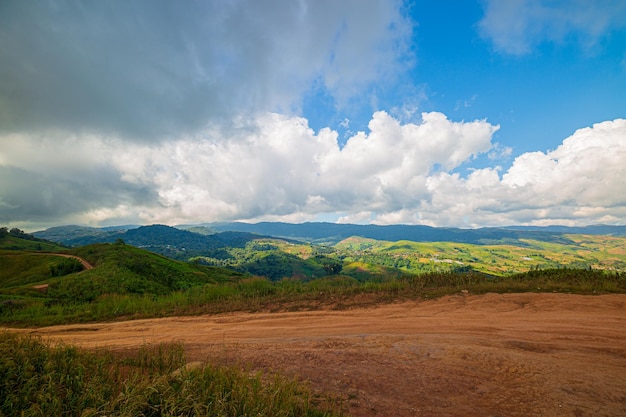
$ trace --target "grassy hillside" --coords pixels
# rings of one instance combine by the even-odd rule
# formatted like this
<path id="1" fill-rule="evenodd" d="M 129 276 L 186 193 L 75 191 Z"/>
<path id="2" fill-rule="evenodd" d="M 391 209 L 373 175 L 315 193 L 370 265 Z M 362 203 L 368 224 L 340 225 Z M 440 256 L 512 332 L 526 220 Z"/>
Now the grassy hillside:
<path id="1" fill-rule="evenodd" d="M 75 272 L 83 269 L 81 265 L 76 261 L 63 258 L 56 255 L 43 253 L 34 253 L 19 251 L 0 251 L 0 289 L 8 289 L 12 288 L 38 284 L 51 279 L 57 276 L 65 275 L 64 271 L 71 272 Z"/>
<path id="2" fill-rule="evenodd" d="M 11 229 L 10 231 L 5 226 L 0 229 L 0 250 L 13 250 L 36 251 L 57 252 L 65 250 L 66 248 L 56 243 L 51 242 L 44 239 L 40 239 L 25 233 L 18 229 Z"/>
<path id="3" fill-rule="evenodd" d="M 354 237 L 345 240 L 334 246 L 346 262 L 360 262 L 366 264 L 384 266 L 415 274 L 439 271 L 463 271 L 472 270 L 502 276 L 525 272 L 536 269 L 564 268 L 590 268 L 619 271 L 626 271 L 626 238 L 618 237 L 587 235 L 566 235 L 567 244 L 526 239 L 521 240 L 518 244 L 478 245 L 446 242 L 420 242 L 404 241 L 390 242 Z"/>
<path id="4" fill-rule="evenodd" d="M 0 257 L 0 322 L 28 324 L 49 324 L 70 321 L 87 321 L 104 318 L 108 319 L 124 315 L 135 314 L 143 308 L 141 302 L 133 303 L 134 298 L 146 302 L 165 296 L 207 286 L 238 282 L 246 275 L 228 269 L 181 262 L 121 243 L 111 244 L 96 244 L 70 250 L 67 254 L 78 256 L 88 261 L 95 268 L 85 271 L 78 261 L 50 254 L 31 253 L 22 251 L 4 251 Z M 73 269 L 66 266 L 74 264 L 79 266 Z M 152 314 L 158 314 L 155 304 Z"/>
<path id="5" fill-rule="evenodd" d="M 222 268 L 179 262 L 151 252 L 121 243 L 114 244 L 95 244 L 71 250 L 69 253 L 83 258 L 93 265 L 94 269 L 80 273 L 50 280 L 48 296 L 57 302 L 73 301 L 78 302 L 91 302 L 107 294 L 140 294 L 161 295 L 205 284 L 226 282 L 240 278 L 241 274 Z"/>
<path id="6" fill-rule="evenodd" d="M 249 242 L 242 248 L 224 247 L 225 256 L 218 258 L 203 256 L 194 258 L 208 264 L 228 266 L 257 275 L 265 276 L 274 281 L 286 278 L 307 280 L 340 273 L 362 281 L 387 277 L 398 277 L 408 274 L 421 274 L 441 272 L 463 272 L 474 271 L 497 276 L 506 276 L 538 269 L 574 268 L 581 269 L 600 269 L 610 271 L 626 271 L 626 238 L 594 235 L 564 235 L 562 240 L 566 243 L 524 239 L 515 242 L 486 245 L 446 242 L 384 241 L 359 237 L 348 238 L 333 246 L 325 246 L 285 241 L 278 239 L 259 239 Z"/>
<path id="7" fill-rule="evenodd" d="M 84 270 L 78 261 L 47 253 L 18 250 L 0 252 L 0 323 L 23 326 L 230 311 L 285 306 L 307 309 L 329 304 L 341 306 L 351 305 L 353 294 L 367 294 L 366 299 L 376 301 L 401 298 L 430 297 L 466 290 L 474 292 L 541 291 L 559 291 L 589 293 L 625 291 L 626 238 L 568 234 L 566 243 L 526 240 L 517 245 L 478 245 L 444 242 L 381 241 L 355 237 L 347 239 L 333 247 L 262 238 L 249 240 L 247 236 L 235 246 L 225 248 L 225 256 L 220 258 L 199 257 L 193 262 L 181 262 L 123 243 L 102 243 L 66 250 L 65 254 L 80 257 L 93 265 L 94 269 Z M 27 240 L 12 236 L 12 244 L 31 245 Z"/>
<path id="8" fill-rule="evenodd" d="M 0 291 L 18 287 L 29 287 L 31 293 L 35 293 L 31 286 L 46 281 L 54 277 L 81 270 L 82 266 L 74 260 L 60 257 L 52 253 L 65 253 L 67 249 L 51 242 L 35 238 L 16 229 L 10 232 L 3 227 L 0 231 Z M 4 299 L 0 292 L 0 300 Z"/>

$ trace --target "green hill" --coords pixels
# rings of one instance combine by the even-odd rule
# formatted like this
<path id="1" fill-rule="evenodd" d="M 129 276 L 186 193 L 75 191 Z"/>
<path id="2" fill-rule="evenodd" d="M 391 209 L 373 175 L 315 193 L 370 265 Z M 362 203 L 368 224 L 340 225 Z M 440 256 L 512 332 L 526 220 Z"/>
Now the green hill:
<path id="1" fill-rule="evenodd" d="M 56 252 L 65 250 L 66 248 L 56 243 L 30 235 L 16 228 L 10 230 L 6 227 L 0 227 L 0 250 L 14 250 L 37 251 Z"/>
<path id="2" fill-rule="evenodd" d="M 177 297 L 208 286 L 219 286 L 240 281 L 245 275 L 230 269 L 176 261 L 148 251 L 119 242 L 93 245 L 67 250 L 62 254 L 31 252 L 23 250 L 0 250 L 0 322 L 23 325 L 39 325 L 107 319 L 128 315 L 143 314 L 148 307 L 152 316 L 159 315 L 159 309 L 163 308 L 163 315 L 177 305 Z M 10 241 L 17 247 L 21 248 L 30 246 L 27 240 L 13 236 Z M 86 260 L 94 268 L 86 270 L 77 259 L 69 259 L 61 255 L 72 255 Z M 169 305 L 163 306 L 158 303 L 159 297 L 168 299 Z"/>
<path id="3" fill-rule="evenodd" d="M 91 270 L 52 280 L 49 289 L 49 296 L 57 300 L 71 300 L 90 302 L 106 294 L 143 294 L 162 295 L 196 286 L 226 282 L 241 278 L 241 274 L 225 268 L 206 266 L 178 261 L 138 248 L 120 242 L 111 244 L 94 244 L 71 250 L 69 253 L 83 258 L 95 267 Z"/>
<path id="4" fill-rule="evenodd" d="M 352 295 L 362 292 L 371 300 L 386 300 L 396 297 L 431 297 L 462 290 L 474 292 L 540 291 L 559 291 L 589 293 L 625 291 L 626 237 L 564 234 L 566 243 L 524 239 L 519 244 L 479 245 L 449 242 L 384 241 L 353 236 L 331 247 L 236 233 L 222 237 L 220 257 L 198 256 L 191 262 L 180 261 L 125 243 L 120 239 L 113 243 L 97 243 L 70 249 L 58 246 L 15 230 L 3 230 L 0 243 L 5 249 L 0 249 L 0 323 L 23 326 L 36 326 L 66 323 L 246 310 L 287 305 L 291 308 L 315 308 L 325 303 L 342 306 L 362 300 Z M 190 243 L 204 236 L 161 226 L 154 226 L 133 232 L 159 243 L 158 237 L 167 234 Z M 87 261 L 88 269 L 78 260 Z"/>
<path id="5" fill-rule="evenodd" d="M 31 286 L 66 273 L 82 270 L 82 266 L 74 260 L 64 258 L 53 254 L 67 251 L 67 249 L 54 243 L 39 239 L 25 233 L 18 229 L 14 229 L 10 231 L 6 228 L 0 228 L 0 290 L 6 290 L 16 287 Z M 0 292 L 0 301 L 3 298 Z"/>
<path id="6" fill-rule="evenodd" d="M 343 257 L 344 262 L 356 262 L 399 269 L 407 273 L 418 274 L 441 271 L 461 272 L 471 270 L 498 276 L 505 276 L 537 269 L 556 269 L 560 268 L 595 269 L 611 271 L 626 271 L 626 238 L 620 237 L 593 235 L 563 235 L 569 243 L 549 242 L 524 238 L 515 244 L 476 245 L 464 243 L 444 242 L 384 241 L 355 237 L 347 239 L 334 246 Z"/>

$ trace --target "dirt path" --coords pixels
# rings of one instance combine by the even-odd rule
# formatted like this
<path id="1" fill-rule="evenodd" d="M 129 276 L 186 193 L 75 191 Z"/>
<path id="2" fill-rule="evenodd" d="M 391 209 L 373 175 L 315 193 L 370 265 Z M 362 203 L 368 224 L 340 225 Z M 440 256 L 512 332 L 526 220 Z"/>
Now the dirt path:
<path id="1" fill-rule="evenodd" d="M 354 310 L 247 314 L 243 313 L 53 327 L 27 331 L 54 340 L 59 339 L 87 347 L 106 346 L 117 348 L 132 348 L 145 343 L 180 341 L 186 345 L 191 360 L 204 360 L 227 364 L 243 363 L 254 369 L 274 370 L 306 380 L 315 391 L 333 393 L 341 397 L 346 411 L 357 416 L 626 416 L 626 295 L 585 296 L 554 294 L 488 294 L 479 296 L 452 296 L 432 301 L 403 303 Z"/>
<path id="2" fill-rule="evenodd" d="M 26 253 L 34 255 L 49 255 L 62 257 L 67 258 L 74 259 L 80 262 L 83 266 L 85 270 L 89 270 L 95 267 L 84 259 L 78 256 L 74 255 L 60 253 L 42 252 L 29 252 L 25 251 L 23 252 L 14 254 L 8 253 L 3 254 L 2 256 L 21 256 L 22 253 Z"/>
<path id="3" fill-rule="evenodd" d="M 94 268 L 93 266 L 84 259 L 78 256 L 73 255 L 56 253 L 52 253 L 52 255 L 59 256 L 67 258 L 74 259 L 80 262 L 86 270 L 89 270 Z"/>

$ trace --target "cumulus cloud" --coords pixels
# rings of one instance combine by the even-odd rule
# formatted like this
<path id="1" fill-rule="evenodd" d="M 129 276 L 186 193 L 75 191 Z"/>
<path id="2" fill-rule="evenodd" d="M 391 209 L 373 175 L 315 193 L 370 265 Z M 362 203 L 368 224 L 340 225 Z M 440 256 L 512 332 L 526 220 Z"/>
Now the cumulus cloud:
<path id="1" fill-rule="evenodd" d="M 485 0 L 485 15 L 479 23 L 481 34 L 492 41 L 496 50 L 517 55 L 529 53 L 534 47 L 543 42 L 560 42 L 573 37 L 587 50 L 592 47 L 611 30 L 626 27 L 626 3 L 620 0 L 599 0 L 595 1 L 579 0 Z"/>
<path id="2" fill-rule="evenodd" d="M 464 172 L 461 165 L 480 154 L 487 154 L 500 146 L 491 142 L 498 127 L 484 120 L 455 123 L 439 112 L 423 113 L 421 123 L 403 123 L 383 111 L 373 114 L 368 131 L 355 134 L 341 147 L 336 130 L 313 131 L 305 118 L 268 113 L 255 117 L 253 130 L 237 132 L 237 137 L 224 138 L 222 129 L 207 129 L 200 133 L 154 144 L 128 142 L 102 136 L 41 138 L 15 134 L 1 138 L 7 145 L 0 154 L 0 221 L 16 221 L 20 224 L 69 223 L 97 224 L 144 223 L 181 223 L 230 220 L 263 220 L 306 221 L 329 215 L 342 222 L 405 223 L 470 227 L 490 225 L 620 223 L 626 216 L 626 119 L 602 122 L 577 131 L 554 150 L 520 154 L 506 171 L 496 166 Z"/>
<path id="3" fill-rule="evenodd" d="M 238 116 L 277 111 L 289 114 L 297 111 L 303 95 L 314 85 L 321 86 L 340 103 L 402 70 L 413 25 L 401 12 L 397 1 L 371 0 L 365 8 L 360 0 L 240 1 L 234 2 L 210 1 L 181 3 L 162 0 L 150 0 L 82 3 L 73 1 L 31 2 L 8 0 L 0 6 L 0 132 L 13 133 L 52 128 L 72 132 L 97 133 L 142 141 L 175 137 L 182 133 L 194 134 L 212 124 L 234 125 Z"/>
<path id="4" fill-rule="evenodd" d="M 348 139 L 344 147 L 340 147 L 336 130 L 324 129 L 317 134 L 309 128 L 306 119 L 275 114 L 267 114 L 257 120 L 258 127 L 246 137 L 228 141 L 212 136 L 216 132 L 206 132 L 204 141 L 196 138 L 168 143 L 151 151 L 139 150 L 133 153 L 143 155 L 143 163 L 138 165 L 136 157 L 126 160 L 117 158 L 118 168 L 128 180 L 143 183 L 152 182 L 170 216 L 180 219 L 206 218 L 213 219 L 251 219 L 270 216 L 287 216 L 300 212 L 312 217 L 320 213 L 348 211 L 390 211 L 413 205 L 425 194 L 424 180 L 437 166 L 453 169 L 472 156 L 489 149 L 491 136 L 498 128 L 484 121 L 465 123 L 452 122 L 440 113 L 425 113 L 421 124 L 402 124 L 384 112 L 376 112 L 369 124 L 370 133 L 361 132 Z M 452 147 L 455 152 L 445 152 Z"/>
<path id="5" fill-rule="evenodd" d="M 510 168 L 501 176 L 496 168 L 486 168 L 472 172 L 466 179 L 457 174 L 443 173 L 429 178 L 429 189 L 432 193 L 431 201 L 421 207 L 423 216 L 432 224 L 452 224 L 472 226 L 483 225 L 524 224 L 546 225 L 553 224 L 575 225 L 605 223 L 622 223 L 626 215 L 626 165 L 626 119 L 617 119 L 596 124 L 591 127 L 579 129 L 556 149 L 551 151 L 526 153 L 517 157 Z"/>
<path id="6" fill-rule="evenodd" d="M 308 127 L 306 119 L 270 113 L 257 117 L 255 128 L 236 138 L 223 138 L 221 129 L 207 130 L 197 136 L 181 138 L 152 145 L 115 140 L 94 136 L 82 142 L 71 138 L 50 140 L 33 152 L 35 142 L 41 139 L 25 137 L 4 139 L 12 145 L 3 150 L 1 165 L 17 172 L 12 180 L 15 191 L 0 194 L 6 219 L 21 209 L 25 221 L 51 192 L 58 200 L 45 201 L 52 216 L 62 212 L 85 218 L 87 213 L 101 206 L 91 222 L 102 221 L 103 212 L 124 213 L 124 207 L 137 206 L 135 216 L 147 223 L 158 222 L 170 223 L 211 220 L 274 218 L 312 218 L 321 213 L 366 211 L 383 213 L 418 207 L 421 199 L 428 198 L 425 179 L 434 172 L 454 169 L 467 160 L 491 147 L 491 137 L 498 128 L 485 121 L 453 122 L 440 113 L 424 113 L 420 124 L 402 124 L 385 112 L 376 112 L 369 124 L 369 133 L 361 132 L 349 138 L 345 146 L 340 147 L 336 130 L 324 129 L 317 133 Z M 46 176 L 51 183 L 60 185 L 47 193 L 36 187 L 37 179 Z M 76 187 L 76 194 L 65 192 L 60 187 Z M 90 187 L 90 193 L 81 194 L 81 184 Z M 56 158 L 47 159 L 54 151 Z"/>

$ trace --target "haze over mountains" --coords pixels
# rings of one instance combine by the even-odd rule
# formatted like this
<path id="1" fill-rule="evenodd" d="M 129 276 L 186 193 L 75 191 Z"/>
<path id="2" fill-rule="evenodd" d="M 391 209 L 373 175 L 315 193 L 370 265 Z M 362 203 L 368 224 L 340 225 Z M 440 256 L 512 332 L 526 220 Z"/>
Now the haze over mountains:
<path id="1" fill-rule="evenodd" d="M 518 241 L 523 238 L 565 243 L 569 240 L 563 234 L 581 234 L 626 236 L 626 226 L 615 226 L 599 225 L 583 227 L 550 226 L 546 227 L 516 226 L 501 228 L 464 229 L 456 228 L 440 228 L 417 225 L 388 225 L 384 226 L 328 223 L 305 223 L 297 224 L 273 222 L 257 223 L 210 223 L 195 225 L 183 225 L 175 227 L 161 225 L 141 226 L 125 226 L 101 228 L 78 226 L 60 226 L 33 233 L 38 237 L 71 246 L 77 246 L 100 242 L 113 242 L 120 238 L 130 244 L 142 247 L 169 245 L 173 247 L 184 247 L 189 251 L 198 250 L 216 249 L 227 246 L 242 247 L 248 241 L 262 237 L 277 237 L 315 243 L 334 244 L 344 239 L 354 236 L 388 241 L 409 240 L 419 242 L 448 242 L 482 244 Z"/>

